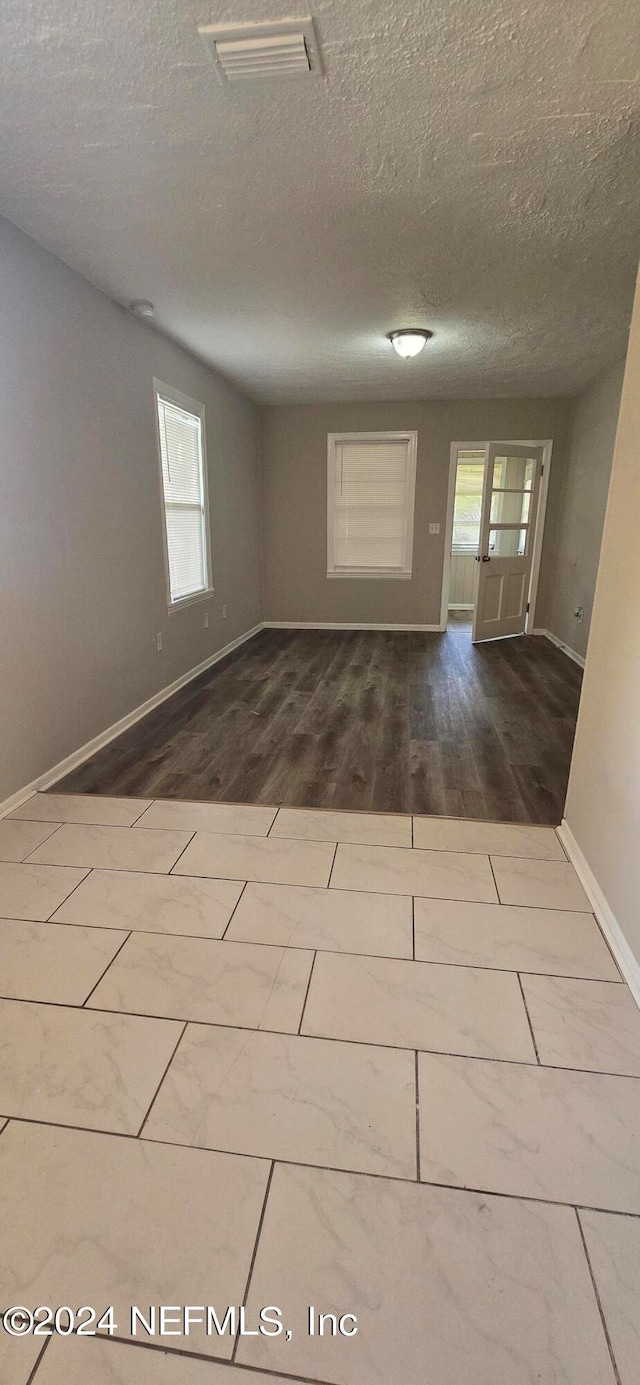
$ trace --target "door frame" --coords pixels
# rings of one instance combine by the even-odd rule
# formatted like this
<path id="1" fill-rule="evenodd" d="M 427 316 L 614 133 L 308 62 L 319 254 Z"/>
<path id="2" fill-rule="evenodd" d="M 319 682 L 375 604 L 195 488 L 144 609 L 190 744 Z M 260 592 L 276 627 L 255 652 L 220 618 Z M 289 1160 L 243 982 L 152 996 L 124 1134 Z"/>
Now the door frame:
<path id="1" fill-rule="evenodd" d="M 457 459 L 459 451 L 485 451 L 485 462 L 488 447 L 492 443 L 510 445 L 542 447 L 542 473 L 535 524 L 532 563 L 528 599 L 529 608 L 526 619 L 525 634 L 533 634 L 535 626 L 535 612 L 539 582 L 543 539 L 546 516 L 553 445 L 553 439 L 510 438 L 506 439 L 493 438 L 482 441 L 460 441 L 451 443 L 446 518 L 445 524 L 440 623 L 441 632 L 446 630 L 448 621 L 452 539 Z"/>

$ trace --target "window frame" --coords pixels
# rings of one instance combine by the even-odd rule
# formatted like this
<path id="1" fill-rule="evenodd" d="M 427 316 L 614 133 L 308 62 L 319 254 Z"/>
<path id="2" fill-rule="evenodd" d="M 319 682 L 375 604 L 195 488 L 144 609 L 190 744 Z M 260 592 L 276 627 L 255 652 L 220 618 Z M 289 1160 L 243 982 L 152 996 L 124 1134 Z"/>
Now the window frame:
<path id="1" fill-rule="evenodd" d="M 178 611 L 209 599 L 214 591 L 212 574 L 210 520 L 205 405 L 154 377 L 153 382 L 153 391 L 161 518 L 167 614 L 171 616 Z M 160 430 L 159 400 L 163 400 L 199 419 L 202 474 L 204 554 L 206 581 L 205 587 L 189 595 L 173 599 L 171 593 L 171 581 L 167 529 L 167 514 L 164 487 Z"/>
<path id="2" fill-rule="evenodd" d="M 418 430 L 401 430 L 399 431 L 351 432 L 329 433 L 327 441 L 327 579 L 343 579 L 411 580 L 412 576 L 417 450 Z M 407 480 L 408 486 L 404 533 L 404 558 L 402 568 L 353 568 L 335 567 L 335 512 L 337 465 L 337 444 L 347 442 L 381 442 L 400 441 L 408 444 L 407 458 L 408 462 Z"/>

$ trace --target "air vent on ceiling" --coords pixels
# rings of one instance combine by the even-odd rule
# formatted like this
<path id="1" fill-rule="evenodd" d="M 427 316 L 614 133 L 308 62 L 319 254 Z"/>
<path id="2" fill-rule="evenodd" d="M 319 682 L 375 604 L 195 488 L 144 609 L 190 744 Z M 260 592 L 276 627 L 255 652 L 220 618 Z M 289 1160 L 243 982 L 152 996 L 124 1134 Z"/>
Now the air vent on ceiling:
<path id="1" fill-rule="evenodd" d="M 296 74 L 318 75 L 321 71 L 319 54 L 312 17 L 302 19 L 240 24 L 235 26 L 223 25 L 199 26 L 199 31 L 222 79 L 231 82 Z"/>

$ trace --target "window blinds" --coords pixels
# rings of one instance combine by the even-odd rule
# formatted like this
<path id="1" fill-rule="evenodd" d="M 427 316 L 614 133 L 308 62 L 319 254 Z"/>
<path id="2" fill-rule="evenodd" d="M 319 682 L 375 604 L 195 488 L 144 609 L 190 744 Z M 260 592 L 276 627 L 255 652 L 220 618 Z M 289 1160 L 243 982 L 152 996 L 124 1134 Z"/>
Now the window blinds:
<path id="1" fill-rule="evenodd" d="M 452 547 L 453 552 L 478 553 L 484 477 L 484 453 L 475 459 L 466 461 L 457 461 Z"/>
<path id="2" fill-rule="evenodd" d="M 373 569 L 406 570 L 407 522 L 409 495 L 409 442 L 405 439 L 397 441 L 353 441 L 337 442 L 335 455 L 334 564 L 336 569 Z"/>
<path id="3" fill-rule="evenodd" d="M 185 410 L 158 394 L 157 398 L 168 568 L 171 602 L 177 601 L 207 589 L 209 584 L 207 556 L 205 498 L 203 470 L 202 421 L 200 417 Z"/>

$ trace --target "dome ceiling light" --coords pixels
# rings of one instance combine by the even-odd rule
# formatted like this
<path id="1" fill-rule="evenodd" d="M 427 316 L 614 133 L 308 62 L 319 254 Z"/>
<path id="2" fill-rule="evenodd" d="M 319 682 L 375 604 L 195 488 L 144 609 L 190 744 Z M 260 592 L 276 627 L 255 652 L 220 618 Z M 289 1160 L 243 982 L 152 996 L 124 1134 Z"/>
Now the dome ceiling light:
<path id="1" fill-rule="evenodd" d="M 416 356 L 433 336 L 431 330 L 416 328 L 406 328 L 393 331 L 386 335 L 399 356 L 406 359 Z"/>

